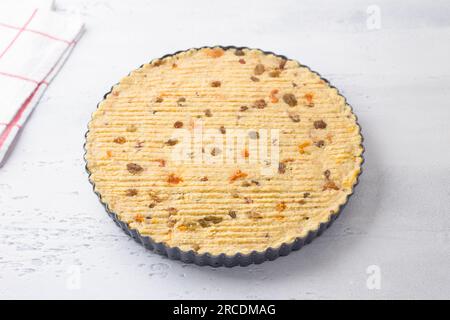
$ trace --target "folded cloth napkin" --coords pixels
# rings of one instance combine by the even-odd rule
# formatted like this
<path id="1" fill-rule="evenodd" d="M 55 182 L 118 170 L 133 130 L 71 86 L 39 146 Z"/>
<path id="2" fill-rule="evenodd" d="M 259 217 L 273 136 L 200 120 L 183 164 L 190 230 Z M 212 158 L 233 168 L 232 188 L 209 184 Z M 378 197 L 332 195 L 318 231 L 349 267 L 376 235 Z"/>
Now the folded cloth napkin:
<path id="1" fill-rule="evenodd" d="M 0 167 L 14 144 L 15 138 L 37 104 L 49 84 L 65 62 L 83 32 L 83 24 L 78 17 L 73 17 L 53 11 L 53 2 L 48 0 L 33 1 L 7 0 L 1 0 L 0 5 Z"/>

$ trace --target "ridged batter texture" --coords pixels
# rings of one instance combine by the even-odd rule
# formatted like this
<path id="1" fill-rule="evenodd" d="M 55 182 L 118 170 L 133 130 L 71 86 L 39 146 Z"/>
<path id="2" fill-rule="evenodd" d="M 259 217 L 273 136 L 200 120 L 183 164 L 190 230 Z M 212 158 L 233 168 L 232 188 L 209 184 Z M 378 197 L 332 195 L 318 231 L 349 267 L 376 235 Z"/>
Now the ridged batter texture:
<path id="1" fill-rule="evenodd" d="M 328 220 L 347 200 L 359 175 L 362 161 L 361 135 L 354 115 L 344 99 L 337 91 L 315 73 L 295 61 L 251 49 L 226 49 L 217 47 L 188 50 L 144 65 L 121 80 L 98 106 L 89 125 L 86 146 L 86 159 L 90 178 L 102 200 L 119 218 L 141 234 L 172 247 L 215 255 L 223 253 L 230 255 L 274 248 L 304 236 Z M 245 160 L 258 151 L 250 146 L 250 139 L 261 139 L 258 129 L 279 129 L 279 141 L 268 140 L 279 145 L 279 163 L 274 174 L 262 174 L 261 167 L 268 163 L 233 162 L 222 160 L 215 164 L 173 160 L 173 151 L 181 142 L 173 136 L 177 130 L 193 131 L 200 120 L 204 130 L 212 129 L 225 136 L 228 130 L 241 129 L 248 130 L 248 140 L 236 154 Z M 205 139 L 201 152 L 205 157 L 223 159 L 227 145 L 218 146 Z"/>

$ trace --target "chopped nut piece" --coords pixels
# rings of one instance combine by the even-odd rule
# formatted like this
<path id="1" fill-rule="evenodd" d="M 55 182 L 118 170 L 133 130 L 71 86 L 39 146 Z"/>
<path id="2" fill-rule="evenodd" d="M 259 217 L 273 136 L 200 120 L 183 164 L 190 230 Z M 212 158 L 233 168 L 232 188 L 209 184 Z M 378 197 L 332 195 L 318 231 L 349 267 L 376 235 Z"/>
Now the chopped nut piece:
<path id="1" fill-rule="evenodd" d="M 314 121 L 314 127 L 317 129 L 324 129 L 328 126 L 327 125 L 323 120 L 316 120 L 318 121 Z"/>
<path id="2" fill-rule="evenodd" d="M 242 187 L 250 187 L 251 185 L 252 184 L 247 181 L 243 181 L 245 182 L 242 182 Z"/>
<path id="3" fill-rule="evenodd" d="M 179 142 L 178 139 L 172 139 L 172 138 L 168 140 L 164 143 L 169 146 L 173 146 L 177 144 Z"/>
<path id="4" fill-rule="evenodd" d="M 129 125 L 126 129 L 127 132 L 135 132 L 137 131 L 137 127 L 133 124 Z"/>
<path id="5" fill-rule="evenodd" d="M 269 72 L 269 76 L 272 77 L 279 77 L 281 72 L 279 71 L 281 70 L 273 70 Z"/>
<path id="6" fill-rule="evenodd" d="M 127 195 L 125 196 L 131 197 L 136 196 L 138 194 L 138 190 L 136 189 L 128 189 L 125 194 Z"/>
<path id="7" fill-rule="evenodd" d="M 195 252 L 198 252 L 200 249 L 200 245 L 198 244 L 193 244 L 192 247 Z"/>
<path id="8" fill-rule="evenodd" d="M 169 214 L 169 216 L 172 215 L 176 214 L 178 211 L 177 209 L 173 207 L 169 207 L 168 209 L 167 207 L 167 210 Z"/>
<path id="9" fill-rule="evenodd" d="M 306 201 L 302 199 L 297 202 L 302 205 L 306 203 Z"/>
<path id="10" fill-rule="evenodd" d="M 254 202 L 253 199 L 249 198 L 250 197 L 245 197 L 244 200 L 246 204 L 250 204 Z"/>
<path id="11" fill-rule="evenodd" d="M 212 113 L 210 109 L 206 109 L 205 111 L 204 109 L 205 116 L 208 117 L 212 117 Z"/>
<path id="12" fill-rule="evenodd" d="M 182 128 L 183 126 L 183 122 L 180 121 L 176 121 L 174 124 L 174 128 Z"/>
<path id="13" fill-rule="evenodd" d="M 145 169 L 139 165 L 134 163 L 130 163 L 128 164 L 127 165 L 127 170 L 132 174 L 136 174 L 140 173 Z"/>
<path id="14" fill-rule="evenodd" d="M 126 143 L 126 138 L 122 137 L 118 137 L 114 139 L 113 142 L 118 144 L 122 144 Z"/>
<path id="15" fill-rule="evenodd" d="M 332 181 L 327 181 L 323 186 L 323 191 L 328 190 L 339 190 L 338 186 Z"/>
<path id="16" fill-rule="evenodd" d="M 255 105 L 253 106 L 259 109 L 262 109 L 266 107 L 267 105 L 266 101 L 263 99 L 259 99 L 255 101 L 253 105 Z"/>
<path id="17" fill-rule="evenodd" d="M 284 211 L 286 209 L 287 205 L 286 206 L 285 202 L 280 202 L 276 204 L 276 210 L 280 212 Z"/>
<path id="18" fill-rule="evenodd" d="M 325 172 L 323 173 L 326 179 L 329 179 L 331 174 L 330 170 L 326 169 L 328 170 L 323 171 Z"/>
<path id="19" fill-rule="evenodd" d="M 248 107 L 246 106 L 241 106 L 240 109 L 241 112 L 248 110 Z"/>
<path id="20" fill-rule="evenodd" d="M 239 170 L 236 170 L 230 178 L 229 180 L 230 182 L 231 183 L 239 179 L 241 179 L 247 177 L 248 175 L 247 173 L 243 172 L 242 171 L 238 169 Z"/>
<path id="21" fill-rule="evenodd" d="M 199 220 L 198 221 L 198 222 L 203 228 L 208 227 L 212 224 L 217 224 L 223 221 L 223 219 L 222 217 L 212 216 L 207 216 Z"/>
<path id="22" fill-rule="evenodd" d="M 159 167 L 165 167 L 166 163 L 167 162 L 163 159 L 155 159 L 157 160 L 153 160 L 159 163 Z"/>
<path id="23" fill-rule="evenodd" d="M 255 140 L 255 139 L 259 139 L 259 132 L 257 131 L 250 131 L 248 134 L 249 138 Z"/>
<path id="24" fill-rule="evenodd" d="M 254 76 L 251 76 L 250 79 L 254 82 L 259 82 L 260 80 L 260 79 Z"/>
<path id="25" fill-rule="evenodd" d="M 282 162 L 280 162 L 279 165 L 278 169 L 278 173 L 283 174 L 286 172 L 286 164 Z"/>
<path id="26" fill-rule="evenodd" d="M 229 210 L 228 215 L 233 219 L 235 219 L 237 216 L 236 211 L 232 210 Z"/>
<path id="27" fill-rule="evenodd" d="M 290 106 L 291 107 L 293 107 L 297 105 L 297 100 L 294 94 L 290 93 L 285 93 L 282 98 L 284 102 Z"/>
<path id="28" fill-rule="evenodd" d="M 163 98 L 161 97 L 157 97 L 155 101 L 156 103 L 160 103 L 163 102 Z"/>
<path id="29" fill-rule="evenodd" d="M 300 122 L 300 117 L 298 113 L 290 113 L 292 112 L 288 113 L 289 118 L 294 122 L 296 123 Z"/>
<path id="30" fill-rule="evenodd" d="M 177 184 L 184 181 L 183 180 L 182 178 L 175 175 L 176 174 L 170 173 L 172 174 L 169 174 L 167 181 L 170 184 Z"/>
<path id="31" fill-rule="evenodd" d="M 181 102 L 186 102 L 186 98 L 182 97 L 181 97 L 176 101 L 180 103 Z"/>
<path id="32" fill-rule="evenodd" d="M 241 49 L 236 49 L 235 51 L 235 55 L 238 56 L 244 56 L 245 54 L 245 52 Z"/>
<path id="33" fill-rule="evenodd" d="M 310 193 L 309 192 L 305 192 L 303 195 L 304 198 L 306 198 L 310 197 Z"/>
<path id="34" fill-rule="evenodd" d="M 254 73 L 256 75 L 260 75 L 264 73 L 265 72 L 265 68 L 263 64 L 258 64 L 255 66 Z"/>
<path id="35" fill-rule="evenodd" d="M 221 126 L 219 129 L 222 134 L 225 134 L 226 132 L 226 130 L 224 126 Z"/>
<path id="36" fill-rule="evenodd" d="M 211 83 L 211 87 L 220 87 L 221 85 L 221 81 L 212 81 Z"/>
<path id="37" fill-rule="evenodd" d="M 211 152 L 210 152 L 212 156 L 215 156 L 221 153 L 221 149 L 216 147 L 215 147 L 213 148 L 212 148 Z"/>
<path id="38" fill-rule="evenodd" d="M 315 142 L 315 145 L 319 148 L 320 148 L 324 147 L 325 143 L 323 140 L 318 140 L 320 141 Z"/>
<path id="39" fill-rule="evenodd" d="M 258 220 L 263 218 L 261 214 L 257 212 L 253 211 L 251 211 L 246 213 L 249 218 L 251 219 Z"/>

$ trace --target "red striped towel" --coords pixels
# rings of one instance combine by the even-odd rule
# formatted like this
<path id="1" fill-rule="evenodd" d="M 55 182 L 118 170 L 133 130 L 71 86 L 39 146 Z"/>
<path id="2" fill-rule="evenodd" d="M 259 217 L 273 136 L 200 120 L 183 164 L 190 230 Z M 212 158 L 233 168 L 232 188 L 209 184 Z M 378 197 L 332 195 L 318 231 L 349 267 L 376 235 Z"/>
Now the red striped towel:
<path id="1" fill-rule="evenodd" d="M 0 167 L 13 145 L 14 140 L 51 81 L 60 69 L 80 37 L 83 31 L 83 23 L 76 17 L 72 17 L 52 11 L 52 1 L 46 0 L 35 1 L 1 0 L 0 5 Z"/>

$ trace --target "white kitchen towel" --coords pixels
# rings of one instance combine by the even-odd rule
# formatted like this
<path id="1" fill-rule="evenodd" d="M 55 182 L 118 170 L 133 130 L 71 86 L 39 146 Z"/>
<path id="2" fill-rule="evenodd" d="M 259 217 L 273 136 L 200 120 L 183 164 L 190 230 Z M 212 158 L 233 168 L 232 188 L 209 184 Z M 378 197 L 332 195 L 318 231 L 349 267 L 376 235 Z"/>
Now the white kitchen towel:
<path id="1" fill-rule="evenodd" d="M 0 5 L 0 167 L 13 144 L 14 140 L 51 81 L 60 69 L 83 33 L 83 24 L 78 17 L 69 16 L 53 11 L 53 1 L 47 0 L 1 0 Z"/>

